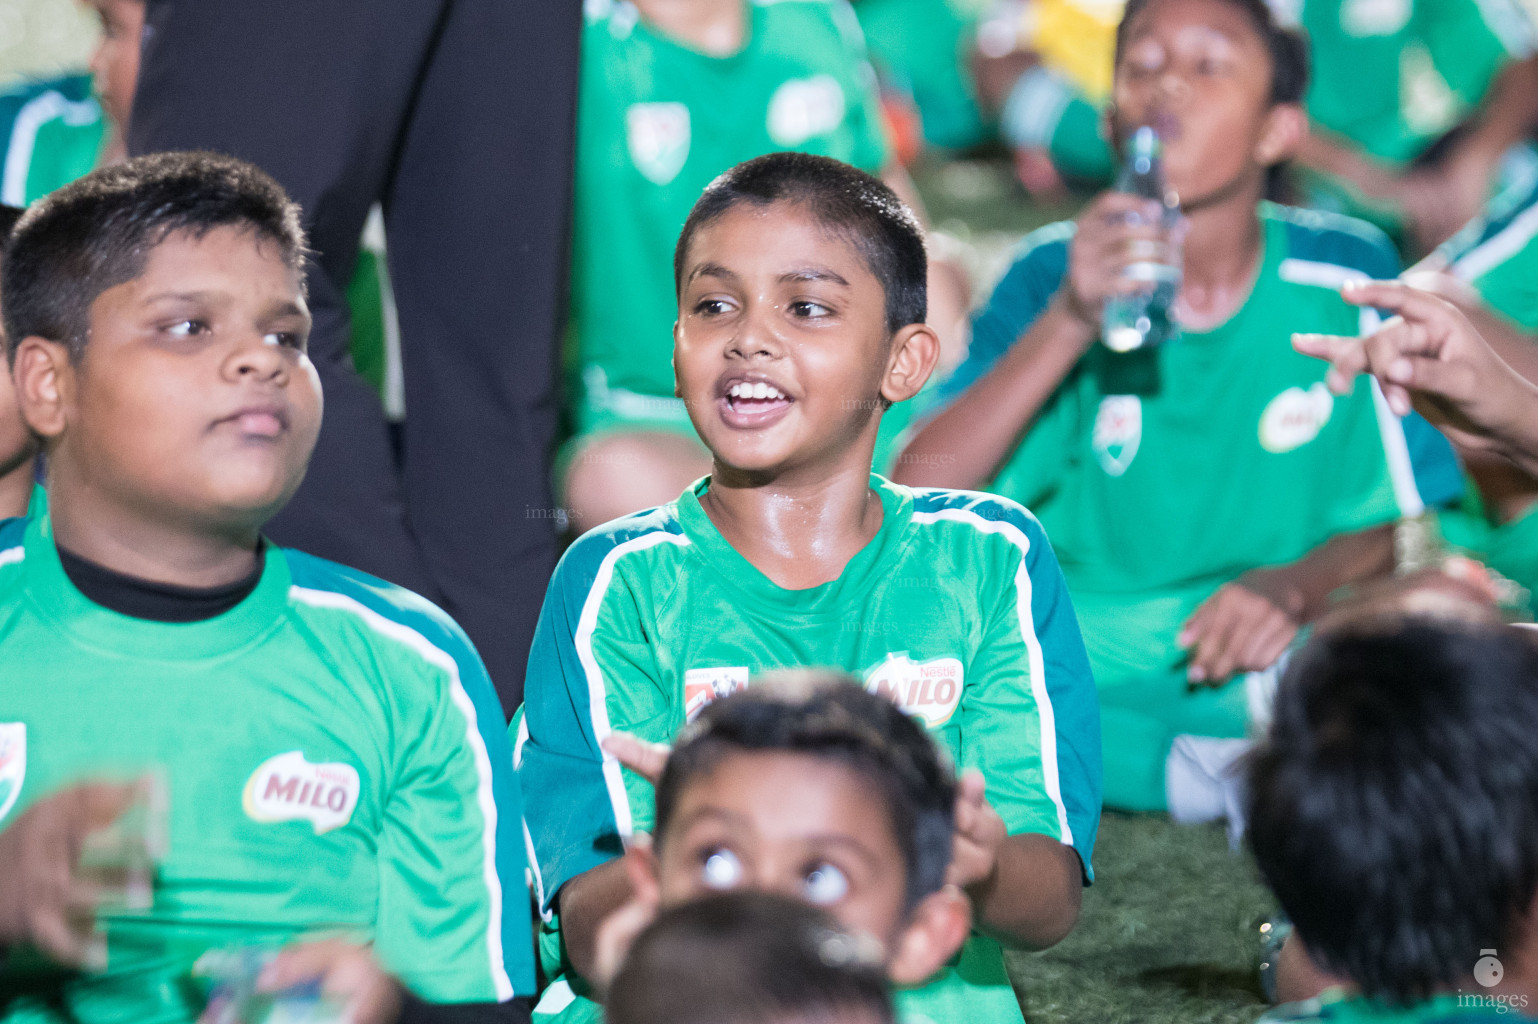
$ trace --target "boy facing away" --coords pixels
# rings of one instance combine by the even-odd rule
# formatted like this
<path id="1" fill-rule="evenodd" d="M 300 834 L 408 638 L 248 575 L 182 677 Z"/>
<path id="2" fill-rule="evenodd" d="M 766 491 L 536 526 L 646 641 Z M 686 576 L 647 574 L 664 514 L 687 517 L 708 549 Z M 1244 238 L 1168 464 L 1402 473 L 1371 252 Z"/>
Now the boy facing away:
<path id="1" fill-rule="evenodd" d="M 924 323 L 926 259 L 917 222 L 891 191 L 870 176 L 823 157 L 775 153 L 737 166 L 706 189 L 684 227 L 675 261 L 680 313 L 675 333 L 676 386 L 713 458 L 714 471 L 668 505 L 613 522 L 584 536 L 567 552 L 550 585 L 534 644 L 518 747 L 543 907 L 562 931 L 560 970 L 591 977 L 596 925 L 630 895 L 620 856 L 625 839 L 652 826 L 651 785 L 623 768 L 601 745 L 616 730 L 666 744 L 700 708 L 769 669 L 809 664 L 845 669 L 922 720 L 961 768 L 981 771 L 988 791 L 975 816 L 959 828 L 956 882 L 972 895 L 980 932 L 1014 945 L 1043 948 L 1066 935 L 1076 918 L 1099 812 L 1098 722 L 1083 646 L 1050 546 L 1036 521 L 1012 502 L 972 493 L 909 490 L 870 474 L 871 456 L 883 409 L 918 392 L 936 361 L 938 340 Z M 1020 1019 L 994 940 L 977 935 L 964 954 L 976 1019 Z"/>
<path id="2" fill-rule="evenodd" d="M 48 1001 L 12 1000 L 0 1018 L 191 1021 L 204 1009 L 188 970 L 206 950 L 231 946 L 285 947 L 317 930 L 352 941 L 285 953 L 266 980 L 275 985 L 323 974 L 328 987 L 366 979 L 350 1010 L 364 1020 L 384 1020 L 403 999 L 409 1015 L 425 1000 L 526 1015 L 513 998 L 533 990 L 517 791 L 494 691 L 468 639 L 441 611 L 414 595 L 332 563 L 265 543 L 259 530 L 299 486 L 321 422 L 321 391 L 308 356 L 300 213 L 271 178 L 250 165 L 213 154 L 165 153 L 98 171 L 39 202 L 16 225 L 1 279 L 7 346 L 22 415 L 49 459 L 47 514 L 0 524 L 0 840 L 17 871 L 0 872 L 0 944 L 38 944 L 62 964 L 81 964 L 89 948 L 90 888 L 76 867 L 83 833 L 113 816 L 113 790 L 71 788 L 85 780 L 158 773 L 169 787 L 168 844 L 148 913 L 99 915 L 105 938 L 105 972 L 64 976 Z"/>
<path id="3" fill-rule="evenodd" d="M 1327 625 L 1295 658 L 1279 689 L 1272 732 L 1249 764 L 1250 841 L 1261 872 L 1292 921 L 1308 961 L 1333 974 L 1340 987 L 1269 1013 L 1265 1021 L 1400 1024 L 1530 1018 L 1538 1007 L 1538 963 L 1531 932 L 1538 895 L 1538 647 L 1530 630 L 1502 626 L 1487 609 L 1422 595 L 1405 598 L 1389 609 L 1370 606 Z"/>
<path id="4" fill-rule="evenodd" d="M 1306 65 L 1301 39 L 1279 28 L 1261 0 L 1133 0 L 1118 31 L 1113 134 L 1118 139 L 1147 124 L 1163 137 L 1166 175 L 1185 219 L 1184 282 L 1176 307 L 1183 335 L 1161 348 L 1118 354 L 1099 342 L 1101 310 L 1109 295 L 1141 287 L 1122 275 L 1129 264 L 1169 258 L 1159 204 L 1120 193 L 1104 193 L 1074 222 L 1035 232 L 977 319 L 969 358 L 947 385 L 953 400 L 921 429 L 903 456 L 903 481 L 984 485 L 1038 510 L 1054 539 L 1084 632 L 1103 708 L 1107 804 L 1129 809 L 1164 809 L 1191 819 L 1236 803 L 1227 764 L 1244 743 L 1252 698 L 1263 704 L 1264 688 L 1242 677 L 1270 667 L 1338 587 L 1393 568 L 1392 520 L 1453 496 L 1462 485 L 1449 447 L 1423 424 L 1410 442 L 1365 385 L 1337 399 L 1326 390 L 1323 367 L 1291 349 L 1293 330 L 1359 334 L 1366 316 L 1337 293 L 1342 282 L 1396 274 L 1396 257 L 1382 234 L 1357 221 L 1262 203 L 1269 171 L 1295 149 L 1303 132 Z"/>

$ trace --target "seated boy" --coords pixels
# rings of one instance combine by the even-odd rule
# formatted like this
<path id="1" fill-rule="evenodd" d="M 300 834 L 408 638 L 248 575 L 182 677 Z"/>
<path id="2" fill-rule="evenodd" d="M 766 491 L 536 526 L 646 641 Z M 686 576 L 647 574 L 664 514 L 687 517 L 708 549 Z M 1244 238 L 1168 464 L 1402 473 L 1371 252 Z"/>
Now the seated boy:
<path id="1" fill-rule="evenodd" d="M 1012 502 L 972 493 L 909 490 L 869 473 L 883 408 L 918 392 L 937 359 L 938 339 L 924 323 L 926 260 L 917 222 L 891 191 L 871 176 L 826 158 L 782 152 L 740 164 L 713 183 L 696 205 L 680 237 L 675 262 L 679 309 L 675 340 L 676 387 L 713 459 L 714 470 L 667 506 L 592 530 L 568 549 L 551 582 L 532 651 L 520 737 L 520 765 L 544 911 L 559 915 L 564 970 L 591 977 L 595 929 L 631 892 L 619 857 L 624 839 L 652 824 L 651 786 L 622 767 L 600 744 L 616 729 L 664 744 L 705 704 L 775 667 L 805 665 L 841 667 L 921 719 L 961 767 L 982 772 L 988 800 L 961 830 L 970 854 L 953 880 L 973 896 L 980 931 L 1012 945 L 1042 948 L 1065 936 L 1076 919 L 1099 813 L 1099 733 L 1089 667 L 1053 554 L 1036 520 Z M 1019 1019 L 997 947 L 979 934 L 964 957 L 979 1019 Z"/>
<path id="2" fill-rule="evenodd" d="M 676 239 L 694 201 L 709 182 L 739 161 L 777 150 L 798 150 L 838 159 L 896 182 L 908 193 L 907 175 L 891 163 L 875 85 L 858 25 L 843 0 L 805 0 L 795 3 L 714 0 L 683 6 L 658 0 L 587 4 L 579 101 L 572 255 L 572 433 L 557 464 L 557 487 L 577 532 L 668 501 L 711 469 L 711 455 L 691 426 L 691 413 L 675 395 L 670 353 L 676 311 L 668 269 Z M 939 273 L 931 296 L 943 340 L 954 334 L 950 321 L 964 319 L 965 289 Z M 894 424 L 882 433 L 883 455 L 895 439 Z"/>
<path id="3" fill-rule="evenodd" d="M 706 706 L 684 732 L 659 773 L 626 758 L 623 744 L 611 743 L 609 748 L 656 785 L 655 821 L 650 840 L 633 843 L 624 860 L 634 895 L 601 929 L 598 980 L 606 983 L 612 1010 L 614 967 L 628 961 L 632 937 L 660 912 L 728 890 L 771 891 L 824 908 L 860 941 L 894 984 L 911 986 L 927 981 L 962 947 L 970 920 L 966 900 L 948 883 L 956 818 L 973 813 L 969 795 L 958 798 L 957 781 L 921 725 L 887 699 L 866 691 L 848 674 L 826 670 L 792 670 L 767 673 L 745 690 Z M 931 983 L 924 1013 L 932 1019 L 990 1018 L 984 1007 L 965 1002 L 972 994 L 953 967 Z M 936 1000 L 943 990 L 954 1002 Z"/>
<path id="4" fill-rule="evenodd" d="M 865 944 L 841 930 L 825 912 L 794 898 L 759 892 L 737 892 L 708 896 L 667 911 L 639 937 L 614 984 L 604 1018 L 612 1024 L 896 1024 L 882 965 L 866 956 Z"/>
<path id="5" fill-rule="evenodd" d="M 69 976 L 48 1001 L 12 1000 L 3 1019 L 192 1021 L 203 1008 L 186 972 L 205 950 L 232 945 L 282 946 L 317 930 L 361 940 L 409 992 L 408 1014 L 429 1003 L 472 1004 L 450 1018 L 502 1002 L 515 1020 L 528 1011 L 509 1000 L 532 991 L 518 794 L 495 695 L 473 647 L 444 613 L 412 594 L 331 563 L 264 543 L 259 530 L 298 487 L 321 422 L 320 385 L 305 351 L 308 330 L 299 211 L 265 173 L 229 157 L 171 152 L 102 169 L 40 200 L 15 227 L 0 281 L 7 347 L 21 412 L 48 457 L 48 514 L 0 524 L 0 765 L 0 833 L 12 850 L 59 844 L 27 872 L 0 872 L 5 944 L 38 941 L 78 963 L 83 946 L 57 928 L 90 892 L 73 868 L 82 832 L 110 815 L 68 788 L 79 781 L 154 770 L 169 786 L 169 844 L 147 914 L 105 913 L 106 972 Z M 275 973 L 357 973 L 359 951 L 345 944 L 290 956 Z"/>
<path id="6" fill-rule="evenodd" d="M 777 892 L 827 908 L 844 927 L 870 945 L 893 982 L 910 987 L 927 981 L 924 1015 L 951 1020 L 970 1011 L 992 1020 L 954 967 L 933 978 L 966 939 L 970 918 L 967 902 L 950 884 L 957 820 L 965 827 L 978 810 L 982 788 L 970 777 L 962 790 L 923 727 L 887 698 L 866 691 L 846 672 L 802 669 L 765 673 L 749 688 L 707 705 L 683 732 L 674 752 L 614 733 L 604 747 L 657 788 L 651 840 L 633 842 L 624 860 L 634 896 L 601 926 L 596 982 L 605 987 L 635 936 L 659 911 L 721 890 L 756 889 Z M 960 853 L 954 871 L 965 872 L 968 850 Z"/>
<path id="7" fill-rule="evenodd" d="M 1302 40 L 1277 26 L 1263 0 L 1133 0 L 1118 31 L 1114 130 L 1120 140 L 1140 125 L 1154 125 L 1165 140 L 1164 167 L 1185 222 L 1184 283 L 1175 306 L 1183 334 L 1175 343 L 1118 355 L 1099 341 L 1105 298 L 1140 286 L 1121 275 L 1130 264 L 1169 256 L 1158 203 L 1119 193 L 1103 193 L 1078 219 L 1036 231 L 976 319 L 969 357 L 945 388 L 954 399 L 919 431 L 902 456 L 899 480 L 988 488 L 1035 508 L 1054 539 L 1085 637 L 1101 699 L 1106 758 L 1106 804 L 1132 810 L 1168 809 L 1185 821 L 1238 807 L 1228 764 L 1244 746 L 1252 693 L 1260 705 L 1266 690 L 1239 677 L 1271 666 L 1338 587 L 1394 567 L 1392 521 L 1462 489 L 1450 448 L 1421 422 L 1408 444 L 1394 418 L 1380 415 L 1368 386 L 1335 400 L 1323 386 L 1323 368 L 1296 353 L 1288 342 L 1294 330 L 1357 331 L 1363 317 L 1337 293 L 1342 281 L 1397 273 L 1394 253 L 1382 234 L 1356 221 L 1262 203 L 1269 170 L 1294 150 L 1304 130 Z"/>
<path id="8" fill-rule="evenodd" d="M 0 422 L 0 519 L 24 516 L 39 500 L 42 491 L 35 484 L 38 444 L 20 414 L 8 366 L 0 368 Z M 0 267 L 2 267 L 11 229 L 24 211 L 14 207 L 0 205 Z M 3 328 L 0 328 L 0 346 L 3 346 Z"/>
<path id="9" fill-rule="evenodd" d="M 1538 833 L 1532 826 L 1538 782 L 1538 649 L 1531 632 L 1490 622 L 1483 608 L 1418 601 L 1423 611 L 1371 609 L 1329 624 L 1295 657 L 1278 691 L 1272 733 L 1256 752 L 1248 770 L 1250 839 L 1261 873 L 1289 915 L 1311 961 L 1341 983 L 1312 1000 L 1273 1010 L 1266 1021 L 1448 1022 L 1529 1017 L 1538 1003 L 1531 927 L 1538 890 Z"/>

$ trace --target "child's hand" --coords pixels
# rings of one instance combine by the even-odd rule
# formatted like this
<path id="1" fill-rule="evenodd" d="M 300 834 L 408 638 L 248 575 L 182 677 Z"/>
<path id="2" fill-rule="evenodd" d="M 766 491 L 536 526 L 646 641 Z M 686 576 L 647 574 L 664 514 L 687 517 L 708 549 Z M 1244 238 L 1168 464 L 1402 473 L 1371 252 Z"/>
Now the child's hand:
<path id="1" fill-rule="evenodd" d="M 95 888 L 79 876 L 80 852 L 88 834 L 111 824 L 134 801 L 139 784 L 89 783 L 67 789 L 37 802 L 0 833 L 0 935 L 0 944 L 30 943 L 56 961 L 67 966 L 84 966 L 90 957 L 97 894 Z"/>
<path id="2" fill-rule="evenodd" d="M 262 972 L 257 982 L 258 992 L 277 992 L 318 981 L 323 994 L 346 1002 L 345 1019 L 352 1024 L 389 1024 L 399 1018 L 402 1002 L 402 991 L 398 982 L 379 963 L 369 947 L 339 940 L 325 940 L 290 946 L 279 953 Z"/>
<path id="3" fill-rule="evenodd" d="M 1300 352 L 1331 362 L 1325 383 L 1337 394 L 1348 393 L 1357 374 L 1370 373 L 1378 379 L 1390 408 L 1401 417 L 1415 408 L 1460 446 L 1473 451 L 1507 448 L 1506 454 L 1525 465 L 1538 460 L 1531 414 L 1536 390 L 1500 359 L 1465 316 L 1451 303 L 1398 282 L 1371 282 L 1342 288 L 1342 297 L 1354 304 L 1388 309 L 1398 314 L 1366 339 L 1302 333 L 1293 336 L 1293 346 Z"/>
<path id="4" fill-rule="evenodd" d="M 1258 671 L 1272 665 L 1292 641 L 1302 623 L 1304 599 L 1284 568 L 1252 570 L 1216 591 L 1192 614 L 1177 637 L 1177 645 L 1190 651 L 1188 680 L 1219 687 L 1237 672 Z"/>
<path id="5" fill-rule="evenodd" d="M 1124 271 L 1133 262 L 1172 262 L 1174 241 L 1162 225 L 1164 209 L 1158 202 L 1125 193 L 1107 192 L 1098 196 L 1080 216 L 1070 253 L 1066 285 L 1058 291 L 1059 301 L 1069 313 L 1090 331 L 1090 340 L 1099 335 L 1102 308 L 1109 297 L 1145 289 L 1149 285 L 1125 278 Z"/>
<path id="6" fill-rule="evenodd" d="M 986 800 L 984 777 L 975 770 L 968 770 L 959 778 L 955 814 L 955 828 L 952 857 L 946 879 L 946 883 L 964 888 L 991 879 L 997 871 L 1000 850 L 1007 836 L 1006 828 L 1001 818 Z"/>
<path id="7" fill-rule="evenodd" d="M 602 741 L 602 748 L 622 764 L 643 777 L 654 786 L 659 783 L 672 749 L 669 745 L 647 741 L 628 733 L 616 731 L 612 733 Z"/>

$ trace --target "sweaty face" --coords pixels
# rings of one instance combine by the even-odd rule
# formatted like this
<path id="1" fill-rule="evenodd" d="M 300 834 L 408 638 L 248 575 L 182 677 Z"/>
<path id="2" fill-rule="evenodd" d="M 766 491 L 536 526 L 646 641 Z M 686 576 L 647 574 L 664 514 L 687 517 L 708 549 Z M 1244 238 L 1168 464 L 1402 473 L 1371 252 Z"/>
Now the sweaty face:
<path id="1" fill-rule="evenodd" d="M 283 264 L 276 245 L 245 229 L 221 226 L 197 238 L 183 232 L 169 236 L 151 251 L 141 276 L 103 292 L 91 306 L 89 341 L 68 387 L 65 430 L 50 454 L 52 470 L 88 483 L 93 498 L 132 515 L 148 515 L 198 528 L 257 527 L 286 503 L 303 476 L 321 419 L 321 391 L 316 371 L 305 353 L 310 322 L 297 271 Z"/>
<path id="2" fill-rule="evenodd" d="M 885 326 L 885 290 L 852 246 L 816 222 L 795 204 L 778 203 L 765 207 L 740 204 L 697 232 L 687 253 L 675 339 L 674 361 L 678 393 L 718 466 L 775 475 L 847 457 L 867 432 L 873 443 L 891 342 Z"/>
<path id="3" fill-rule="evenodd" d="M 91 58 L 90 65 L 96 90 L 110 119 L 121 128 L 126 125 L 132 106 L 139 71 L 141 39 L 145 13 L 145 0 L 91 0 L 91 5 L 97 12 L 102 28 L 102 37 Z"/>
<path id="4" fill-rule="evenodd" d="M 1225 192 L 1247 175 L 1261 179 L 1264 169 L 1256 163 L 1255 151 L 1269 114 L 1272 67 L 1268 49 L 1246 16 L 1224 0 L 1155 0 L 1138 13 L 1129 28 L 1114 76 L 1115 132 L 1123 139 L 1141 124 L 1155 127 L 1164 143 L 1164 164 L 1169 185 L 1178 191 L 1183 205 L 1190 209 Z"/>
<path id="5" fill-rule="evenodd" d="M 662 904 L 673 905 L 708 892 L 742 888 L 778 892 L 825 908 L 847 929 L 876 938 L 889 952 L 904 923 L 905 863 L 889 818 L 880 802 L 871 798 L 870 783 L 839 763 L 808 755 L 782 752 L 741 752 L 724 757 L 713 772 L 692 781 L 681 794 L 665 839 L 657 851 Z"/>

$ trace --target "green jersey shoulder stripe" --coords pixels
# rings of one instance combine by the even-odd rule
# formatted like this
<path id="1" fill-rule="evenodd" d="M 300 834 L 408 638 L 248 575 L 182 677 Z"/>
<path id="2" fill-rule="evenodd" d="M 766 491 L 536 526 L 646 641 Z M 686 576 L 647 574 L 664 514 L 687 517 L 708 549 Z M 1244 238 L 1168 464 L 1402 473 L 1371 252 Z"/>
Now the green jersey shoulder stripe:
<path id="1" fill-rule="evenodd" d="M 450 700 L 464 718 L 466 743 L 473 757 L 478 780 L 475 800 L 483 821 L 483 877 L 489 905 L 489 924 L 485 941 L 491 976 L 498 1002 L 532 990 L 532 977 L 515 986 L 508 968 L 508 953 L 528 946 L 523 919 L 509 920 L 502 881 L 523 878 L 520 802 L 502 717 L 489 677 L 467 636 L 447 615 L 426 600 L 330 562 L 284 548 L 293 580 L 289 598 L 309 607 L 340 611 L 356 617 L 372 632 L 404 646 L 447 678 Z"/>
<path id="2" fill-rule="evenodd" d="M 20 207 L 28 205 L 28 181 L 39 133 L 45 124 L 57 120 L 72 126 L 93 125 L 103 120 L 100 105 L 90 92 L 90 75 L 78 75 L 41 83 L 28 83 L 0 97 L 0 130 L 6 130 L 3 164 L 0 168 L 0 202 Z"/>
<path id="3" fill-rule="evenodd" d="M 986 533 L 1001 533 L 1020 550 L 1020 560 L 1015 575 L 1020 633 L 1028 651 L 1031 691 L 1039 709 L 1041 754 L 1046 792 L 1057 810 L 1062 839 L 1065 844 L 1073 846 L 1073 835 L 1062 797 L 1057 765 L 1055 719 L 1046 681 L 1046 673 L 1041 645 L 1035 631 L 1032 601 L 1032 587 L 1027 558 L 1032 546 L 1021 525 L 1003 518 L 989 521 L 972 508 L 941 507 L 930 510 L 924 508 L 926 498 L 943 502 L 955 496 L 955 492 L 915 492 L 915 523 L 959 522 Z"/>
<path id="4" fill-rule="evenodd" d="M 1462 280 L 1471 281 L 1484 275 L 1522 250 L 1538 235 L 1538 198 L 1534 203 L 1521 211 L 1505 223 L 1503 227 L 1456 260 L 1450 268 L 1451 272 Z"/>

